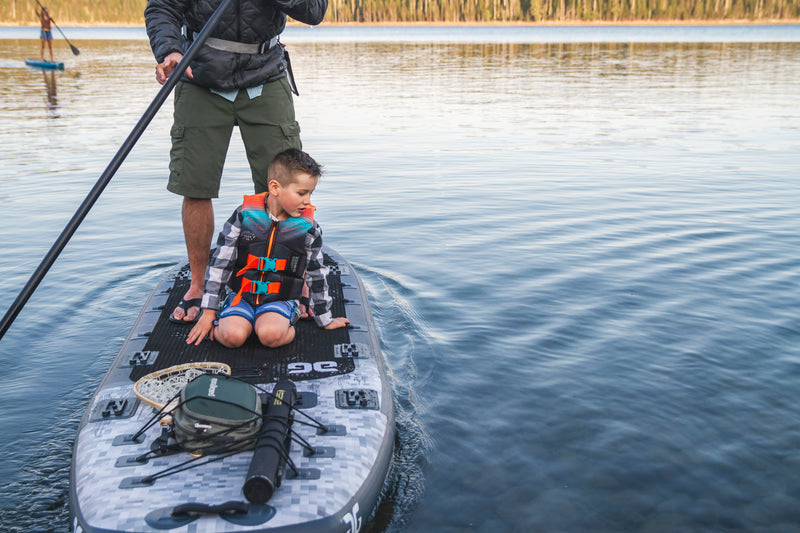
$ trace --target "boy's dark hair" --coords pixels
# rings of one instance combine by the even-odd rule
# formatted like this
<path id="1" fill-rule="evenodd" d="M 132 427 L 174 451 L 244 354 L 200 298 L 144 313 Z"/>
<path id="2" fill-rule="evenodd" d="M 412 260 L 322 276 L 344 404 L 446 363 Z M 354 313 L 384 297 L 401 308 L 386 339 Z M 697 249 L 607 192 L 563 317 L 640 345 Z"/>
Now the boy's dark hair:
<path id="1" fill-rule="evenodd" d="M 268 168 L 268 180 L 275 180 L 282 186 L 286 186 L 293 181 L 295 174 L 302 172 L 310 175 L 315 178 L 319 178 L 322 173 L 322 166 L 317 163 L 310 155 L 301 150 L 290 148 L 280 153 L 273 159 Z"/>

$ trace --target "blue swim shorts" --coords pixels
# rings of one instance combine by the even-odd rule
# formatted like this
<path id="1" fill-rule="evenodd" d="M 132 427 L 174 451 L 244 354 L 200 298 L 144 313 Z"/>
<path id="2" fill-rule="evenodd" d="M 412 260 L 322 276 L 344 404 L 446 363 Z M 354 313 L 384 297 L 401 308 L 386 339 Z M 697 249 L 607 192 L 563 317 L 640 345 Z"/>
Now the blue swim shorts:
<path id="1" fill-rule="evenodd" d="M 252 306 L 243 299 L 235 306 L 231 304 L 237 293 L 229 293 L 223 305 L 223 308 L 219 315 L 218 319 L 230 316 L 239 316 L 247 319 L 250 323 L 254 325 L 255 319 L 260 315 L 269 312 L 277 313 L 285 317 L 290 320 L 290 324 L 294 325 L 299 318 L 300 314 L 296 301 L 275 301 L 266 303 L 259 306 L 254 310 Z"/>
<path id="2" fill-rule="evenodd" d="M 43 39 L 48 40 L 46 41 L 52 40 L 52 35 L 51 31 L 45 30 L 41 30 L 40 34 L 40 38 Z"/>

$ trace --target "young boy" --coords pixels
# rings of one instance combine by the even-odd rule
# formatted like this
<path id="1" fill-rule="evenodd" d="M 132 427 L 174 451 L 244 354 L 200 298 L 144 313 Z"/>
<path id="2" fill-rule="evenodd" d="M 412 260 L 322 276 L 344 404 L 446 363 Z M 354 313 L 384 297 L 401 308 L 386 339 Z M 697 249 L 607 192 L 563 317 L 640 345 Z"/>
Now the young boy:
<path id="1" fill-rule="evenodd" d="M 263 345 L 274 348 L 288 344 L 295 336 L 294 322 L 301 316 L 307 316 L 305 309 L 299 309 L 297 299 L 310 296 L 310 306 L 308 310 L 319 327 L 334 329 L 345 327 L 349 322 L 348 318 L 331 316 L 331 300 L 326 279 L 328 268 L 323 265 L 321 228 L 313 218 L 314 208 L 309 201 L 323 170 L 305 151 L 289 149 L 277 155 L 268 167 L 268 192 L 244 197 L 244 203 L 233 212 L 220 233 L 206 273 L 201 316 L 188 335 L 187 344 L 199 344 L 207 335 L 229 348 L 241 347 L 254 330 Z M 224 287 L 228 292 L 217 322 L 221 291 Z"/>

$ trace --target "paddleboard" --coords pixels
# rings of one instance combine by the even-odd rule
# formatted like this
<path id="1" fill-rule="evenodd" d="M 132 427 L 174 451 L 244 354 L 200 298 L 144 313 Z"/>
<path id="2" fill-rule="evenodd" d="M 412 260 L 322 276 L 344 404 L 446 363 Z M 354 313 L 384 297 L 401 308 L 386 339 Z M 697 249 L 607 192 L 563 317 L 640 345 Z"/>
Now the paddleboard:
<path id="1" fill-rule="evenodd" d="M 64 70 L 64 62 L 53 62 L 40 60 L 30 59 L 26 59 L 25 64 L 29 66 L 45 69 L 53 69 Z"/>
<path id="2" fill-rule="evenodd" d="M 227 349 L 208 339 L 196 347 L 184 343 L 190 326 L 172 323 L 167 318 L 189 286 L 190 276 L 187 262 L 177 265 L 161 280 L 145 304 L 131 332 L 91 400 L 80 423 L 73 449 L 70 482 L 70 521 L 72 533 L 151 532 L 199 533 L 222 532 L 358 532 L 367 524 L 376 507 L 389 470 L 394 444 L 394 419 L 391 389 L 364 287 L 351 265 L 334 250 L 324 247 L 334 316 L 347 316 L 351 327 L 328 331 L 317 327 L 312 320 L 302 320 L 296 324 L 296 339 L 288 345 L 277 349 L 264 348 L 253 337 L 241 349 Z M 256 386 L 269 414 L 269 398 L 288 378 L 297 390 L 291 429 L 296 439 L 290 444 L 282 478 L 266 503 L 249 502 L 243 490 L 256 451 L 246 450 L 223 456 L 210 453 L 192 462 L 190 469 L 180 470 L 194 457 L 188 452 L 152 456 L 142 463 L 142 457 L 157 449 L 166 430 L 157 424 L 136 437 L 158 411 L 135 396 L 134 385 L 140 378 L 180 364 L 215 361 L 230 366 L 232 376 Z M 319 422 L 324 430 L 307 421 Z"/>

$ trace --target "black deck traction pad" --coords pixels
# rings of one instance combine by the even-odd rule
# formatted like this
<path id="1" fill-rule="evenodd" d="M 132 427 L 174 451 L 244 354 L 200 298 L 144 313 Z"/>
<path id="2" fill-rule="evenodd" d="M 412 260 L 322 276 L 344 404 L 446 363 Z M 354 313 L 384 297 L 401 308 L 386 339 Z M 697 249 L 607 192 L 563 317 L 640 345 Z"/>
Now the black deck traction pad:
<path id="1" fill-rule="evenodd" d="M 258 382 L 273 382 L 288 376 L 294 381 L 313 379 L 352 372 L 355 366 L 351 357 L 335 358 L 335 345 L 350 343 L 348 327 L 329 331 L 318 327 L 312 319 L 304 319 L 297 322 L 295 340 L 285 346 L 273 349 L 261 345 L 253 334 L 240 349 L 228 349 L 217 342 L 206 339 L 198 346 L 185 344 L 191 325 L 176 324 L 167 319 L 191 284 L 187 264 L 176 278 L 164 308 L 143 349 L 146 352 L 159 352 L 152 364 L 133 366 L 129 379 L 135 381 L 149 373 L 176 365 L 193 362 L 221 362 L 230 365 L 234 376 Z M 330 294 L 333 299 L 332 313 L 334 317 L 346 315 L 341 281 L 336 263 L 326 255 L 325 263 L 330 269 L 328 280 Z M 337 361 L 337 371 L 320 373 L 313 369 L 314 362 Z M 287 365 L 293 363 L 304 363 L 302 372 L 287 376 Z"/>

